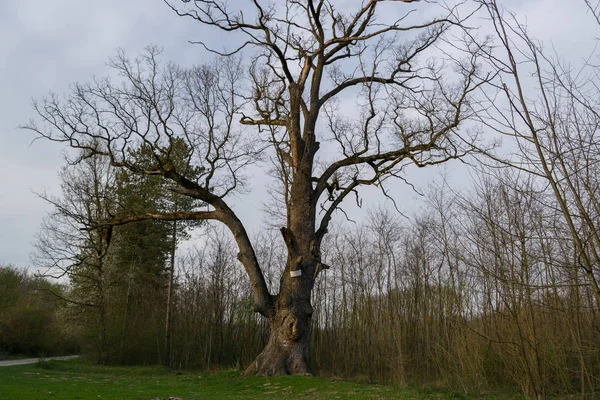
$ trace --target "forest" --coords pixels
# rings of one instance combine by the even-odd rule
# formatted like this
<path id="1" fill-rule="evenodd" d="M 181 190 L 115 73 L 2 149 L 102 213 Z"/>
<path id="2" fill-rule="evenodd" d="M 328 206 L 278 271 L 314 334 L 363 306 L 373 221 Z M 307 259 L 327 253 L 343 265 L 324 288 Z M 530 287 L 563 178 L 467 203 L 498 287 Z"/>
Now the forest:
<path id="1" fill-rule="evenodd" d="M 161 49 L 151 45 L 134 57 L 121 50 L 108 62 L 108 76 L 73 85 L 70 93 L 49 95 L 34 102 L 35 119 L 22 127 L 43 140 L 63 143 L 68 150 L 60 175 L 61 194 L 40 193 L 53 208 L 36 236 L 31 275 L 13 266 L 0 266 L 0 356 L 78 353 L 100 364 L 160 364 L 175 369 L 235 367 L 246 375 L 316 375 L 398 385 L 426 385 L 466 391 L 511 388 L 535 399 L 560 394 L 594 398 L 600 391 L 600 145 L 599 65 L 595 48 L 585 60 L 566 60 L 530 35 L 525 20 L 495 0 L 476 0 L 453 3 L 369 0 L 343 8 L 325 0 L 249 2 L 239 9 L 219 0 L 169 1 L 164 8 L 230 38 L 227 50 L 197 43 L 207 63 L 184 67 L 163 59 Z M 411 170 L 459 164 L 464 186 L 442 173 L 430 182 L 412 182 Z M 395 195 L 400 186 L 423 200 L 407 214 Z M 591 23 L 600 29 L 600 4 L 581 0 Z M 261 229 L 251 229 L 243 223 L 245 214 L 264 213 Z M 249 194 L 263 198 L 263 210 L 252 209 L 242 201 Z"/>

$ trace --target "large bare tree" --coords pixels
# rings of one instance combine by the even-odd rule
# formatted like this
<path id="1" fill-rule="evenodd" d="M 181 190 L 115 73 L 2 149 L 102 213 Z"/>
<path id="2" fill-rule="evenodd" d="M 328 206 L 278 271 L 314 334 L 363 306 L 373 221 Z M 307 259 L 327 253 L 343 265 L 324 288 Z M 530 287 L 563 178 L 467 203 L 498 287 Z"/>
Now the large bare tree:
<path id="1" fill-rule="evenodd" d="M 206 51 L 219 54 L 218 63 L 187 69 L 168 64 L 162 67 L 155 48 L 133 61 L 120 54 L 111 64 L 119 77 L 75 85 L 72 93 L 63 99 L 53 95 L 35 105 L 43 122 L 27 126 L 42 137 L 107 156 L 113 165 L 141 174 L 159 175 L 172 182 L 171 190 L 205 202 L 208 208 L 190 212 L 148 213 L 103 221 L 100 225 L 115 225 L 147 219 L 175 220 L 208 219 L 220 221 L 231 231 L 239 249 L 238 257 L 251 281 L 255 310 L 269 320 L 270 336 L 266 347 L 246 370 L 247 374 L 307 374 L 312 307 L 311 293 L 319 272 L 327 267 L 319 250 L 333 215 L 347 197 L 359 199 L 358 188 L 376 185 L 387 195 L 385 184 L 390 177 L 402 177 L 410 164 L 421 167 L 440 163 L 466 155 L 476 137 L 458 130 L 472 115 L 471 94 L 483 82 L 478 73 L 477 48 L 468 43 L 460 49 L 451 40 L 453 35 L 463 36 L 469 11 L 453 7 L 397 1 L 372 0 L 339 8 L 329 1 L 310 0 L 263 4 L 256 0 L 234 10 L 224 0 L 167 2 L 181 16 L 192 18 L 239 43 L 227 51 L 216 50 L 202 43 Z M 288 253 L 286 265 L 282 268 L 278 294 L 270 293 L 248 233 L 231 205 L 230 195 L 249 181 L 244 168 L 263 156 L 272 159 L 283 215 L 281 231 Z M 202 171 L 197 179 L 190 179 L 186 169 L 172 162 L 172 143 L 180 137 L 193 149 L 187 164 Z M 152 155 L 143 163 L 131 158 L 131 150 L 143 144 L 152 149 Z M 425 18 L 434 11 L 442 17 Z M 88 143 L 103 143 L 92 148 Z"/>

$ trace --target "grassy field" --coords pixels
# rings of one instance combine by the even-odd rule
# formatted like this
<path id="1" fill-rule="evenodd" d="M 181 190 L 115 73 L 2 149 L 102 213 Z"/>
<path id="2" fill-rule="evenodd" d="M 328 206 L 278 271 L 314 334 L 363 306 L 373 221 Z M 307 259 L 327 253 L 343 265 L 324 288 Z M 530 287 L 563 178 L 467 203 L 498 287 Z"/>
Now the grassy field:
<path id="1" fill-rule="evenodd" d="M 175 372 L 158 367 L 110 367 L 100 366 L 77 360 L 49 361 L 28 365 L 0 368 L 0 399 L 56 400 L 87 399 L 165 399 L 171 397 L 186 399 L 325 399 L 481 399 L 517 399 L 522 397 L 475 394 L 468 395 L 437 390 L 374 385 L 310 377 L 279 377 L 271 378 L 259 377 L 239 378 L 237 371 L 223 371 L 211 373 L 199 372 Z"/>

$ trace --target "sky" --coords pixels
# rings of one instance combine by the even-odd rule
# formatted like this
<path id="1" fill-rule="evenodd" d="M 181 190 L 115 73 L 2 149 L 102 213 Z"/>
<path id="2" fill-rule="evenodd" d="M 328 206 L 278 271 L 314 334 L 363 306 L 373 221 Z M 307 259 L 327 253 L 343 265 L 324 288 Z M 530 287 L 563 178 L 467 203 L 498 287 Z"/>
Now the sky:
<path id="1" fill-rule="evenodd" d="M 201 39 L 217 45 L 222 38 L 191 20 L 178 17 L 160 0 L 106 0 L 93 2 L 69 0 L 1 0 L 0 5 L 0 121 L 0 263 L 24 267 L 29 264 L 33 241 L 43 218 L 50 210 L 49 206 L 34 193 L 45 191 L 55 195 L 61 194 L 57 173 L 63 164 L 63 146 L 45 141 L 32 141 L 36 137 L 32 133 L 18 128 L 34 116 L 31 105 L 33 98 L 40 98 L 51 91 L 61 94 L 68 90 L 70 83 L 87 80 L 95 75 L 102 76 L 107 72 L 106 61 L 120 48 L 133 55 L 151 43 L 163 48 L 165 59 L 186 65 L 200 63 L 211 58 L 198 45 L 189 44 L 190 40 Z M 600 35 L 598 28 L 591 23 L 591 16 L 586 13 L 583 0 L 547 0 L 503 1 L 498 1 L 515 11 L 520 19 L 526 21 L 533 35 L 556 49 L 566 59 L 579 60 L 589 52 L 591 40 Z M 255 229 L 261 222 L 262 189 L 255 187 L 253 193 L 242 199 L 235 199 L 236 208 L 244 222 Z M 406 186 L 393 192 L 402 199 L 401 209 L 410 211 L 416 198 Z M 434 177 L 434 170 L 421 177 L 422 172 L 413 171 L 414 180 L 420 181 Z M 415 7 L 432 7 L 424 2 L 416 3 Z M 232 6 L 242 0 L 232 0 L 228 3 Z"/>

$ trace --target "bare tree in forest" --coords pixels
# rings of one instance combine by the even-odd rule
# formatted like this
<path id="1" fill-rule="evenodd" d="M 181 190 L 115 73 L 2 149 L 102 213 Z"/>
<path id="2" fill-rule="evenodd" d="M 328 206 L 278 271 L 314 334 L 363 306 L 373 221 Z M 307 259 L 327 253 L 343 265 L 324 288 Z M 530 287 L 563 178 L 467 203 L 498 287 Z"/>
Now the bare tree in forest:
<path id="1" fill-rule="evenodd" d="M 464 49 L 448 46 L 446 39 L 451 31 L 462 35 L 467 14 L 455 8 L 441 8 L 442 16 L 426 20 L 416 7 L 402 3 L 373 0 L 354 6 L 354 11 L 339 10 L 328 1 L 288 1 L 275 5 L 256 1 L 240 10 L 232 9 L 223 1 L 170 1 L 169 6 L 179 14 L 242 41 L 229 53 L 205 49 L 222 56 L 217 63 L 188 69 L 159 63 L 157 50 L 152 48 L 133 62 L 121 54 L 110 64 L 118 74 L 117 82 L 105 78 L 78 85 L 63 99 L 53 96 L 35 105 L 43 124 L 27 126 L 42 137 L 84 149 L 92 138 L 102 143 L 102 147 L 89 149 L 110 159 L 111 164 L 138 174 L 158 175 L 172 183 L 170 190 L 206 202 L 206 209 L 191 212 L 145 213 L 107 220 L 102 225 L 116 225 L 147 219 L 172 220 L 217 219 L 231 231 L 239 250 L 238 257 L 251 281 L 255 310 L 269 320 L 270 336 L 266 347 L 246 370 L 246 374 L 305 374 L 309 372 L 308 355 L 312 309 L 311 293 L 319 272 L 329 267 L 322 263 L 320 247 L 332 217 L 349 196 L 359 201 L 357 189 L 369 185 L 378 187 L 386 194 L 384 183 L 389 177 L 402 177 L 408 165 L 426 166 L 465 156 L 475 138 L 459 131 L 459 126 L 473 114 L 469 98 L 479 85 L 476 48 L 468 44 Z M 246 166 L 267 155 L 276 162 L 285 217 L 281 231 L 289 255 L 280 277 L 279 294 L 270 294 L 252 242 L 236 212 L 230 207 L 229 195 L 247 183 L 243 171 Z M 187 163 L 202 171 L 194 180 L 172 161 L 172 144 L 181 138 L 192 150 Z M 143 144 L 153 150 L 144 164 L 130 158 L 130 150 Z M 252 53 L 246 75 L 238 52 Z"/>
<path id="2" fill-rule="evenodd" d="M 592 56 L 577 70 L 564 63 L 557 55 L 549 55 L 540 43 L 530 36 L 525 25 L 519 22 L 515 15 L 505 10 L 494 0 L 479 0 L 488 13 L 499 41 L 498 52 L 486 51 L 483 57 L 496 72 L 496 80 L 490 81 L 483 92 L 487 98 L 489 106 L 479 117 L 482 124 L 496 132 L 509 137 L 516 150 L 508 157 L 496 157 L 499 162 L 529 173 L 543 180 L 556 203 L 542 206 L 560 210 L 577 254 L 578 261 L 573 267 L 582 270 L 595 295 L 597 306 L 600 306 L 600 232 L 597 228 L 600 217 L 600 199 L 598 195 L 598 157 L 600 153 L 597 134 L 600 124 L 600 109 L 597 79 L 600 69 L 591 62 Z M 597 19 L 597 7 L 585 0 L 587 6 Z"/>
<path id="3" fill-rule="evenodd" d="M 66 276 L 70 279 L 71 287 L 67 293 L 61 290 L 52 293 L 77 309 L 80 316 L 91 314 L 91 325 L 98 334 L 98 362 L 107 363 L 108 355 L 107 333 L 108 325 L 108 299 L 110 286 L 114 283 L 110 276 L 109 262 L 107 260 L 108 246 L 113 230 L 111 226 L 104 226 L 97 229 L 97 221 L 105 220 L 114 214 L 117 199 L 112 192 L 115 176 L 107 160 L 88 151 L 82 151 L 75 163 L 64 168 L 60 174 L 62 193 L 61 198 L 53 198 L 46 194 L 40 196 L 55 208 L 45 219 L 34 244 L 36 249 L 32 259 L 42 277 L 61 278 Z M 94 147 L 95 143 L 90 143 L 90 147 Z"/>

